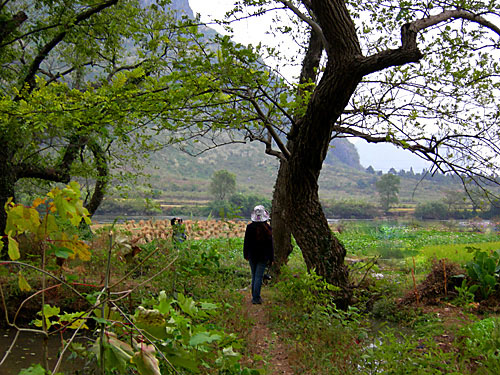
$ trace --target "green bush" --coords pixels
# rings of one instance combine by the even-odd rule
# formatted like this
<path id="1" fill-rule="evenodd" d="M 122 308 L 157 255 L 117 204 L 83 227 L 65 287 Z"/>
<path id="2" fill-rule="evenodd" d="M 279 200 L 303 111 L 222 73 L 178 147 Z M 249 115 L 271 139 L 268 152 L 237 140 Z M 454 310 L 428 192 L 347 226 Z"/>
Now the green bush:
<path id="1" fill-rule="evenodd" d="M 449 212 L 447 207 L 445 204 L 435 201 L 437 202 L 431 202 L 419 203 L 415 209 L 414 216 L 419 219 L 428 220 L 443 220 L 449 218 Z"/>
<path id="2" fill-rule="evenodd" d="M 132 199 L 116 199 L 110 198 L 104 200 L 97 210 L 96 214 L 101 215 L 151 215 L 160 213 L 160 209 L 149 202 L 143 199 L 138 198 Z"/>
<path id="3" fill-rule="evenodd" d="M 377 208 L 374 204 L 366 202 L 360 201 L 343 200 L 341 201 L 332 201 L 323 203 L 323 208 L 325 213 L 327 217 L 335 218 L 354 219 L 371 219 L 377 216 L 378 212 Z"/>
<path id="4" fill-rule="evenodd" d="M 468 247 L 467 250 L 473 254 L 473 260 L 469 262 L 465 265 L 469 278 L 477 283 L 478 287 L 484 299 L 488 298 L 495 290 L 499 283 L 498 281 L 500 270 L 500 250 L 490 252 L 486 252 L 474 247 Z"/>

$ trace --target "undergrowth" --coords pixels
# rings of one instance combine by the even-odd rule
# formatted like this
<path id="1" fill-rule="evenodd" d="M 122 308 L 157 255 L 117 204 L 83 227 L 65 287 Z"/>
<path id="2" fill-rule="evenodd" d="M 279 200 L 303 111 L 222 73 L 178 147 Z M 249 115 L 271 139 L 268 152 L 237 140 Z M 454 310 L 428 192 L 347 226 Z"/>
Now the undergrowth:
<path id="1" fill-rule="evenodd" d="M 445 285 L 435 288 L 437 295 L 435 302 L 450 306 L 436 312 L 426 306 L 422 300 L 402 303 L 405 295 L 426 290 L 420 287 L 432 270 L 427 248 L 430 242 L 457 241 L 457 235 L 431 229 L 427 239 L 423 228 L 382 228 L 356 228 L 347 230 L 341 235 L 349 253 L 358 259 L 350 267 L 353 286 L 353 303 L 347 311 L 339 310 L 334 304 L 336 288 L 326 283 L 313 272 L 307 272 L 303 258 L 296 247 L 281 274 L 265 287 L 271 303 L 265 305 L 270 311 L 272 330 L 286 347 L 290 364 L 296 374 L 430 374 L 497 373 L 499 346 L 497 320 L 490 321 L 469 313 L 475 297 L 466 281 L 447 295 L 439 295 Z M 168 326 L 178 335 L 152 338 L 154 343 L 171 348 L 181 348 L 186 357 L 196 362 L 196 367 L 177 363 L 174 370 L 165 364 L 161 364 L 162 373 L 192 374 L 201 371 L 208 374 L 265 374 L 265 368 L 248 368 L 243 364 L 249 363 L 252 324 L 245 311 L 249 294 L 250 270 L 242 255 L 242 239 L 228 238 L 195 241 L 191 239 L 178 245 L 162 238 L 140 245 L 127 243 L 127 236 L 116 231 L 111 256 L 111 283 L 116 285 L 112 292 L 118 296 L 125 291 L 132 291 L 125 300 L 117 298 L 116 306 L 136 324 L 141 323 L 145 333 L 152 328 L 142 320 L 149 313 L 161 318 L 161 331 Z M 110 227 L 104 227 L 91 238 L 92 262 L 67 261 L 61 269 L 54 263 L 49 266 L 55 272 L 61 272 L 70 283 L 88 285 L 83 289 L 90 299 L 101 288 L 105 274 Z M 18 291 L 13 283 L 16 275 L 2 268 L 4 289 L 8 301 L 18 304 L 27 295 Z M 78 311 L 83 303 L 61 287 L 47 302 L 62 305 Z M 126 336 L 125 321 L 115 315 L 114 322 L 105 329 L 113 331 L 115 343 L 126 342 Z M 445 268 L 437 266 L 432 284 L 437 285 L 455 269 L 446 262 Z M 490 234 L 479 240 L 477 235 L 460 234 L 461 241 L 466 238 L 486 250 L 484 239 L 494 239 Z M 452 326 L 441 314 L 447 308 L 464 318 Z M 392 251 L 402 253 L 385 260 L 378 250 L 390 243 Z M 31 286 L 38 289 L 36 272 L 29 271 L 24 274 Z M 130 373 L 134 371 L 109 368 L 108 374 Z M 95 370 L 97 356 L 88 365 L 89 373 Z M 486 331 L 490 334 L 483 346 L 481 339 Z M 489 296 L 498 296 L 496 285 Z M 94 326 L 102 318 L 92 317 Z M 31 262 L 38 261 L 35 253 Z"/>

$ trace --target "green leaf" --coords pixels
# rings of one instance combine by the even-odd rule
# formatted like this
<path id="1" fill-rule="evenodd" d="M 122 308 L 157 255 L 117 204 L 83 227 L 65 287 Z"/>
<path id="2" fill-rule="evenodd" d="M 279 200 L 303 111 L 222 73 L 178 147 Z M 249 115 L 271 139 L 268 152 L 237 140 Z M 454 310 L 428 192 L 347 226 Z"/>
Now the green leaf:
<path id="1" fill-rule="evenodd" d="M 198 312 L 195 301 L 191 298 L 187 298 L 181 293 L 179 293 L 177 302 L 182 311 L 192 317 L 195 317 L 197 312 Z"/>
<path id="2" fill-rule="evenodd" d="M 74 254 L 73 251 L 67 248 L 63 247 L 54 247 L 53 250 L 55 250 L 54 253 L 56 257 L 67 259 Z"/>
<path id="3" fill-rule="evenodd" d="M 139 305 L 134 316 L 134 321 L 137 327 L 142 329 L 151 335 L 158 339 L 163 339 L 167 337 L 166 327 L 167 325 L 166 319 L 164 317 L 158 310 L 154 310 L 146 309 Z"/>
<path id="4" fill-rule="evenodd" d="M 211 342 L 220 340 L 221 336 L 216 334 L 212 335 L 208 332 L 201 332 L 192 336 L 189 342 L 190 346 L 196 346 L 207 343 L 211 343 Z"/>
<path id="5" fill-rule="evenodd" d="M 132 347 L 128 344 L 116 338 L 114 333 L 106 331 L 103 345 L 104 349 L 104 353 L 105 367 L 111 369 L 115 368 L 123 374 L 130 366 L 130 361 L 134 353 Z M 100 359 L 100 340 L 97 340 L 92 347 L 91 351 L 97 355 L 98 359 Z"/>
<path id="6" fill-rule="evenodd" d="M 43 375 L 47 374 L 46 370 L 39 364 L 35 364 L 37 365 L 31 365 L 29 368 L 20 370 L 21 371 L 17 374 L 20 375 Z"/>
<path id="7" fill-rule="evenodd" d="M 161 313 L 165 315 L 169 315 L 168 314 L 172 308 L 171 305 L 171 301 L 167 299 L 167 297 L 165 291 L 161 291 L 159 297 L 159 303 L 160 304 L 152 306 L 156 309 Z"/>
<path id="8" fill-rule="evenodd" d="M 60 308 L 56 306 L 53 307 L 47 304 L 45 304 L 43 309 L 43 313 L 45 317 L 48 318 L 59 315 L 60 311 Z M 39 315 L 43 314 L 40 312 L 38 312 Z"/>

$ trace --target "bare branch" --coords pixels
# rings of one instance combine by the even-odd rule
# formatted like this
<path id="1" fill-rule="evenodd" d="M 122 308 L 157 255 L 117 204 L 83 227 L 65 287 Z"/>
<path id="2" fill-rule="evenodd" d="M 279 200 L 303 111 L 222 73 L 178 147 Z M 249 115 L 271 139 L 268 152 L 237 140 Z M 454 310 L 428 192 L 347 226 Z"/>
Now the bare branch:
<path id="1" fill-rule="evenodd" d="M 310 18 L 305 15 L 296 7 L 289 1 L 287 0 L 280 0 L 281 4 L 282 3 L 302 20 L 308 24 L 318 35 L 321 38 L 323 45 L 327 46 L 327 41 L 319 24 L 315 22 Z"/>
<path id="2" fill-rule="evenodd" d="M 431 16 L 423 19 L 417 20 L 409 24 L 409 29 L 416 33 L 429 27 L 451 19 L 465 19 L 479 24 L 483 26 L 488 28 L 500 36 L 500 28 L 495 25 L 487 20 L 483 17 L 479 15 L 474 14 L 468 11 L 459 9 L 457 10 L 448 10 L 441 13 L 437 15 Z"/>
<path id="3" fill-rule="evenodd" d="M 397 49 L 389 49 L 365 58 L 361 58 L 359 67 L 361 75 L 366 75 L 393 66 L 402 65 L 413 62 L 417 62 L 424 56 L 418 48 L 417 41 L 417 36 L 419 32 L 443 22 L 455 19 L 465 19 L 476 23 L 486 27 L 500 36 L 500 28 L 483 17 L 464 10 L 448 10 L 436 15 L 414 21 L 406 24 L 401 27 L 401 47 Z"/>

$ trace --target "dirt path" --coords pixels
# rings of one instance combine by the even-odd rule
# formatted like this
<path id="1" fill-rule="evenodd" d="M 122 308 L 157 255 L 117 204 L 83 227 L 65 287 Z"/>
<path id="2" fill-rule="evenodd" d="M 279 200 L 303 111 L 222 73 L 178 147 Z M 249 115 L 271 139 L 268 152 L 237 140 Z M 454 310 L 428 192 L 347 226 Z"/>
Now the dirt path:
<path id="1" fill-rule="evenodd" d="M 253 326 L 249 338 L 249 349 L 252 357 L 259 356 L 263 358 L 263 361 L 257 361 L 253 364 L 266 369 L 268 375 L 293 375 L 294 373 L 288 361 L 288 355 L 285 347 L 281 342 L 277 334 L 269 329 L 269 314 L 270 304 L 267 293 L 263 289 L 262 294 L 264 302 L 260 305 L 252 305 L 248 291 L 244 291 L 246 309 L 249 318 Z"/>

